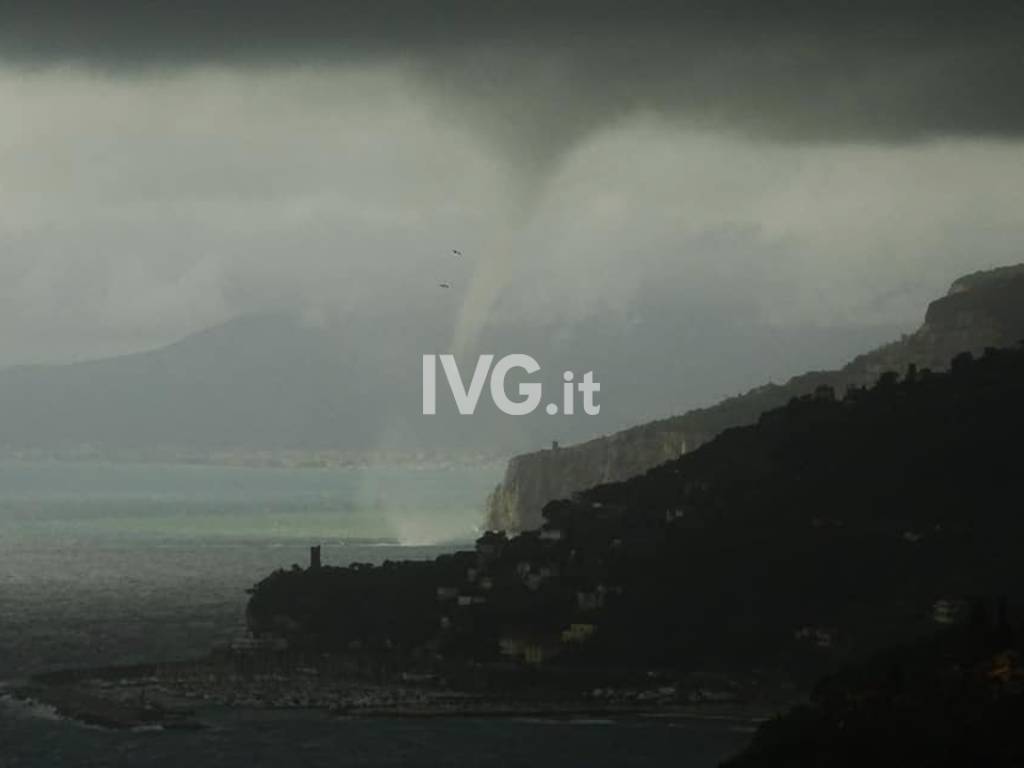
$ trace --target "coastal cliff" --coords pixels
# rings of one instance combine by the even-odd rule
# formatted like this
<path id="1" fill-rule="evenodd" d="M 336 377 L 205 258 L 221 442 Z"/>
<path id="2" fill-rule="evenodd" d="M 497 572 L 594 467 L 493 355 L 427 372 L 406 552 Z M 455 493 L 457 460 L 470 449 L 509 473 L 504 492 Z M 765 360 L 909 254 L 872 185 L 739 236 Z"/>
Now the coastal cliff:
<path id="1" fill-rule="evenodd" d="M 781 406 L 793 398 L 811 393 L 821 386 L 830 386 L 840 395 L 852 387 L 871 385 L 885 370 L 903 371 L 911 365 L 936 371 L 945 370 L 955 355 L 966 350 L 976 354 L 988 347 L 1006 347 L 1024 338 L 1024 263 L 970 274 L 955 280 L 947 294 L 929 304 L 923 325 L 914 333 L 858 357 L 839 370 L 811 372 L 792 378 L 784 384 L 767 384 L 707 408 L 693 410 L 679 416 L 651 422 L 579 444 L 518 455 L 509 460 L 502 483 L 488 497 L 486 526 L 492 530 L 522 531 L 537 528 L 543 523 L 542 508 L 552 500 L 566 498 L 589 487 L 633 477 L 702 445 L 727 428 L 754 423 L 763 412 Z"/>
<path id="2" fill-rule="evenodd" d="M 955 356 L 949 372 L 885 372 L 871 388 L 852 388 L 842 400 L 828 386 L 762 414 L 754 424 L 725 431 L 698 449 L 626 481 L 602 485 L 545 506 L 543 528 L 513 536 L 489 531 L 469 550 L 447 553 L 431 560 L 325 567 L 313 552 L 309 569 L 276 570 L 254 587 L 246 612 L 248 627 L 258 642 L 281 642 L 297 654 L 360 654 L 379 666 L 442 678 L 469 672 L 493 692 L 542 681 L 583 701 L 631 699 L 633 690 L 674 705 L 720 695 L 736 701 L 803 690 L 816 678 L 879 648 L 917 638 L 962 619 L 975 595 L 1001 596 L 1012 607 L 1024 602 L 1024 561 L 1018 556 L 1024 521 L 1018 513 L 1018 459 L 1010 447 L 1024 427 L 1024 346 Z"/>

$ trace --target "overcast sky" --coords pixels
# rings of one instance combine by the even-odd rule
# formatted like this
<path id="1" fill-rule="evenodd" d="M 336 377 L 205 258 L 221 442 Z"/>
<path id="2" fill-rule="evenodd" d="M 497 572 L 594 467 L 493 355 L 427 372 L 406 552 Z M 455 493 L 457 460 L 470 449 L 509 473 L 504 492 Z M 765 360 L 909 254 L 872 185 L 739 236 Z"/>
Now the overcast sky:
<path id="1" fill-rule="evenodd" d="M 681 306 L 722 302 L 744 307 L 750 322 L 791 326 L 915 325 L 929 300 L 965 271 L 1024 260 L 1024 75 L 1022 3 L 865 3 L 443 2 L 248 2 L 112 2 L 0 2 L 0 364 L 79 359 L 152 347 L 240 313 L 285 308 L 316 318 L 372 313 L 395 325 L 413 322 L 441 301 L 452 304 L 454 345 L 470 344 L 481 322 L 575 323 L 599 312 L 629 315 L 657 286 Z"/>

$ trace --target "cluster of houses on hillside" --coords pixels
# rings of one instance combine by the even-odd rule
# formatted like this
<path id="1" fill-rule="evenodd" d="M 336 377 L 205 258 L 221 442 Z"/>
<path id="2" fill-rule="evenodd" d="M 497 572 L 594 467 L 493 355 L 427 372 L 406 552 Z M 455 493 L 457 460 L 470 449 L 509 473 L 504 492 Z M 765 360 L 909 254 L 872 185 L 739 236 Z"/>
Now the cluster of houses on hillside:
<path id="1" fill-rule="evenodd" d="M 478 540 L 474 551 L 451 554 L 446 572 L 450 578 L 436 588 L 436 599 L 440 614 L 440 629 L 449 641 L 455 641 L 460 634 L 478 632 L 483 626 L 493 630 L 500 654 L 505 658 L 529 664 L 541 664 L 571 648 L 577 648 L 591 641 L 599 630 L 595 615 L 604 607 L 606 598 L 615 589 L 603 583 L 583 585 L 582 571 L 573 564 L 574 552 L 564 530 L 553 524 L 538 531 L 522 534 L 511 539 L 504 532 L 488 532 Z M 531 616 L 530 622 L 519 622 L 517 616 Z"/>

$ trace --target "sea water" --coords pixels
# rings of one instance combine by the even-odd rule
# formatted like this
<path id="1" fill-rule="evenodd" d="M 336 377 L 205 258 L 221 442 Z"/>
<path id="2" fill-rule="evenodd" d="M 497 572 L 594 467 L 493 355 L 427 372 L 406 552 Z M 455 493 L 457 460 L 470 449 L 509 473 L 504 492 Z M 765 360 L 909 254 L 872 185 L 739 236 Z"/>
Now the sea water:
<path id="1" fill-rule="evenodd" d="M 267 469 L 141 464 L 0 462 L 0 680 L 8 683 L 36 672 L 72 667 L 179 659 L 204 654 L 213 644 L 231 639 L 244 629 L 245 590 L 275 569 L 307 564 L 309 545 L 322 544 L 324 564 L 428 558 L 472 543 L 483 517 L 483 501 L 500 476 L 500 466 L 433 468 Z M 211 713 L 214 727 L 201 732 L 104 730 L 63 720 L 46 708 L 15 701 L 0 690 L 0 766 L 349 765 L 353 766 L 456 765 L 590 766 L 637 765 L 712 766 L 743 743 L 749 735 L 723 724 L 568 722 L 533 720 L 345 720 L 314 713 Z"/>

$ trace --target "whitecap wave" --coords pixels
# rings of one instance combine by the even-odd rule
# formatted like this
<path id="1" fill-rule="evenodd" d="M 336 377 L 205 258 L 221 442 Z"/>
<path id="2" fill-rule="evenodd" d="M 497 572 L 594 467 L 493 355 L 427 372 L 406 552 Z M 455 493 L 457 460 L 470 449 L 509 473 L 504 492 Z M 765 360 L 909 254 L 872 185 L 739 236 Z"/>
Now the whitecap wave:
<path id="1" fill-rule="evenodd" d="M 68 719 L 58 713 L 57 709 L 51 705 L 36 701 L 32 699 L 18 697 L 5 691 L 0 686 L 0 707 L 12 716 L 47 720 L 52 721 L 63 721 Z"/>

